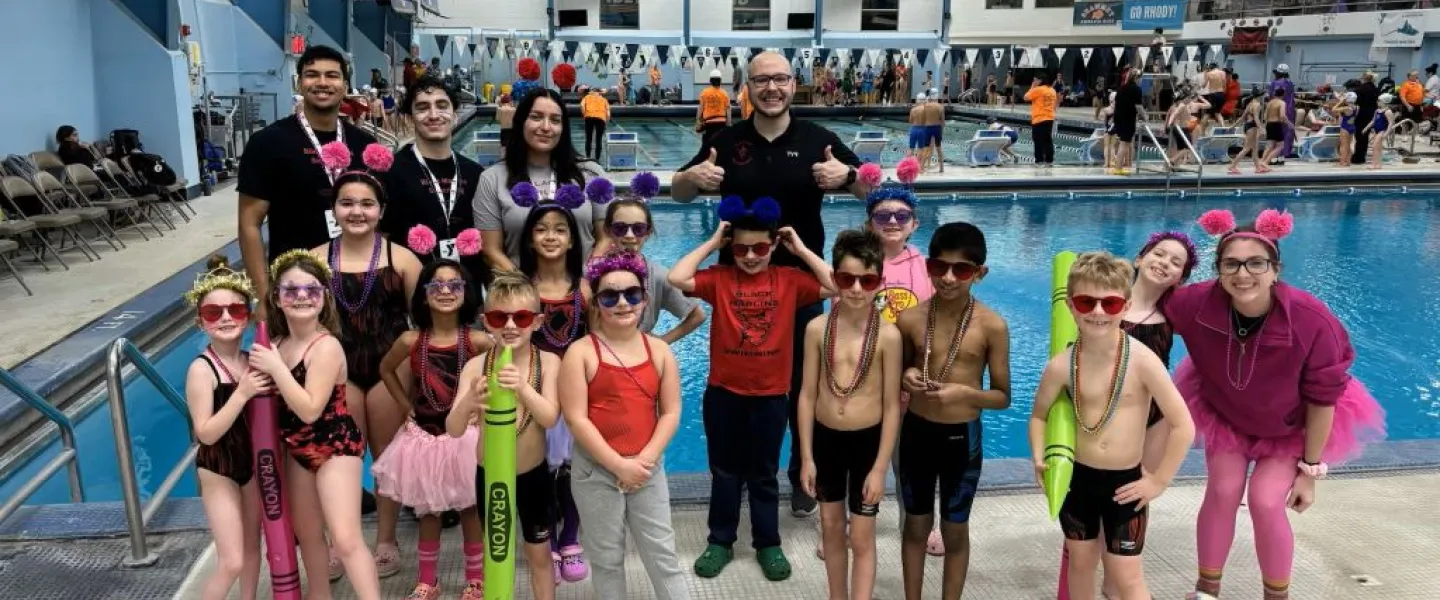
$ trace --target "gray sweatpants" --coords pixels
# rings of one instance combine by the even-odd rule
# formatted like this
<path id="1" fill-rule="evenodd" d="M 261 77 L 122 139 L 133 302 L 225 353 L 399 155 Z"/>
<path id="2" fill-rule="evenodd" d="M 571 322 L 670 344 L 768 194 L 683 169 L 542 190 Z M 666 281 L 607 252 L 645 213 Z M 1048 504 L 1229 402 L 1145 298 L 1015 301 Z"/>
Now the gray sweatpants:
<path id="1" fill-rule="evenodd" d="M 689 600 L 690 595 L 675 549 L 675 536 L 672 528 L 668 484 L 663 467 L 657 467 L 648 482 L 637 491 L 627 494 L 620 492 L 615 477 L 575 444 L 571 485 L 583 525 L 580 535 L 591 569 L 591 584 L 600 600 L 623 600 L 628 597 L 625 570 L 627 528 L 651 581 L 657 600 Z"/>

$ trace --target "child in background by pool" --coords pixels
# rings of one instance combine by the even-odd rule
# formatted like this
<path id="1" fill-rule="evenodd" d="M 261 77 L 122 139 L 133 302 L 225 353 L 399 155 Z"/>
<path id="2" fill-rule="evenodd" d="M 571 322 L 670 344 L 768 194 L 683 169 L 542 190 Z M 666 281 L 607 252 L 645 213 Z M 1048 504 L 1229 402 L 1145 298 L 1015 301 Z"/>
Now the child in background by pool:
<path id="1" fill-rule="evenodd" d="M 941 534 L 944 540 L 943 600 L 957 600 L 963 592 L 970 554 L 968 522 L 983 464 L 981 411 L 1008 409 L 1010 402 L 1009 333 L 1005 319 L 973 298 L 972 288 L 987 274 L 985 237 L 979 229 L 966 222 L 942 224 L 932 236 L 925 265 L 936 293 L 929 300 L 900 314 L 897 323 L 911 361 L 901 381 L 910 399 L 901 424 L 898 486 L 906 515 L 902 545 L 903 578 L 907 600 L 920 600 L 923 594 L 926 542 L 934 523 L 937 486 L 941 505 Z M 989 390 L 981 385 L 988 370 Z"/>
<path id="2" fill-rule="evenodd" d="M 877 568 L 875 526 L 885 485 L 885 473 L 898 431 L 902 343 L 896 326 L 882 320 L 875 298 L 882 282 L 881 272 L 884 262 L 880 241 L 873 232 L 849 230 L 839 233 L 832 254 L 838 296 L 825 319 L 812 319 L 804 333 L 803 382 L 798 402 L 799 442 L 802 456 L 801 482 L 805 492 L 819 501 L 829 594 L 831 599 L 872 598 Z M 846 549 L 847 540 L 853 549 L 853 563 Z"/>
<path id="3" fill-rule="evenodd" d="M 339 319 L 329 284 L 333 273 L 317 257 L 305 250 L 292 250 L 277 257 L 270 267 L 270 294 L 266 299 L 268 324 L 274 347 L 251 346 L 249 366 L 268 375 L 284 404 L 279 416 L 279 430 L 291 457 L 287 466 L 287 497 L 311 596 L 329 596 L 329 555 L 323 529 L 329 529 L 334 556 L 339 558 L 355 592 L 363 600 L 380 600 L 380 588 L 375 562 L 361 535 L 360 503 L 364 439 L 345 402 L 346 361 L 343 348 L 331 333 L 339 330 Z"/>
<path id="4" fill-rule="evenodd" d="M 456 405 L 459 376 L 469 357 L 488 351 L 494 342 L 484 332 L 470 330 L 479 310 L 480 297 L 463 266 L 453 260 L 439 258 L 423 268 L 410 307 L 417 329 L 402 333 L 382 360 L 379 373 L 387 389 L 410 417 L 372 468 L 378 494 L 414 509 L 420 521 L 417 548 L 419 564 L 417 584 L 408 599 L 431 600 L 441 597 L 438 575 L 442 512 L 458 511 L 462 531 L 466 583 L 461 600 L 483 600 L 484 537 L 476 500 L 472 454 L 480 435 L 473 426 L 460 439 L 445 435 L 447 418 Z M 413 395 L 407 399 L 399 368 L 407 363 Z"/>
<path id="5" fill-rule="evenodd" d="M 1074 472 L 1059 518 L 1069 552 L 1068 599 L 1093 600 L 1096 594 L 1095 573 L 1103 558 L 1106 576 L 1114 582 L 1123 600 L 1149 600 L 1141 562 L 1148 519 L 1148 505 L 1169 486 L 1194 438 L 1194 424 L 1162 361 L 1145 344 L 1135 344 L 1120 324 L 1130 301 L 1133 270 L 1129 263 L 1105 252 L 1088 252 L 1077 257 L 1068 275 L 1069 305 L 1079 333 L 1072 348 L 1051 358 L 1043 371 L 1029 422 L 1029 439 L 1038 484 L 1044 485 L 1047 416 L 1058 394 L 1065 390 L 1073 398 L 1077 425 Z M 1152 401 L 1171 430 L 1162 461 L 1153 469 L 1141 467 Z"/>
<path id="6" fill-rule="evenodd" d="M 196 311 L 196 322 L 209 340 L 205 351 L 193 360 L 187 372 L 185 392 L 195 436 L 200 445 L 196 462 L 201 498 L 217 551 L 217 566 L 204 587 L 203 600 L 224 600 L 238 578 L 242 600 L 253 600 L 256 596 L 261 555 L 260 546 L 259 496 L 255 485 L 250 433 L 243 412 L 250 399 L 273 391 L 273 385 L 265 374 L 247 367 L 247 355 L 240 350 L 241 340 L 248 326 L 254 291 L 247 275 L 232 270 L 224 256 L 214 256 L 184 298 Z"/>
<path id="7" fill-rule="evenodd" d="M 1396 114 L 1393 109 L 1394 96 L 1388 93 L 1379 95 L 1379 109 L 1375 113 L 1371 122 L 1367 124 L 1362 133 L 1370 133 L 1370 163 L 1367 168 L 1373 170 L 1377 170 L 1381 168 L 1384 143 L 1388 130 L 1396 121 Z"/>
<path id="8" fill-rule="evenodd" d="M 786 580 L 792 568 L 781 547 L 777 471 L 788 415 L 788 395 L 795 344 L 792 315 L 796 309 L 834 295 L 830 266 L 803 245 L 792 228 L 776 228 L 781 206 L 768 196 L 749 204 L 736 195 L 721 200 L 717 213 L 721 221 L 711 238 L 673 265 L 668 281 L 687 294 L 709 302 L 713 308 L 710 339 L 711 367 L 703 402 L 704 424 L 712 481 L 707 548 L 695 562 L 695 574 L 708 579 L 719 575 L 732 559 L 739 521 L 742 490 L 747 490 L 751 509 L 752 543 L 765 578 L 774 581 Z M 798 268 L 770 265 L 772 245 L 778 241 L 809 266 L 814 275 Z M 714 251 L 730 250 L 735 259 L 733 265 L 717 264 L 697 273 L 698 265 Z"/>
<path id="9" fill-rule="evenodd" d="M 630 183 L 630 195 L 616 199 L 607 206 L 604 221 L 607 237 L 615 247 L 640 254 L 655 229 L 648 201 L 659 192 L 659 181 L 652 173 L 638 173 Z M 662 309 L 682 320 L 676 326 L 657 337 L 668 344 L 673 344 L 698 328 L 705 319 L 705 314 L 698 302 L 686 296 L 668 282 L 669 270 L 664 266 L 652 262 L 642 256 L 646 269 L 647 301 L 642 312 L 639 330 L 650 335 L 657 324 Z M 587 193 L 595 204 L 605 204 L 604 191 L 608 186 L 614 192 L 608 179 L 596 178 L 587 187 Z"/>
<path id="10" fill-rule="evenodd" d="M 559 393 L 562 408 L 576 438 L 574 485 L 586 526 L 582 532 L 594 569 L 592 584 L 600 600 L 622 600 L 628 597 L 625 573 L 627 537 L 635 544 L 658 600 L 688 600 L 689 591 L 676 554 L 668 485 L 662 456 L 678 428 L 680 416 L 680 378 L 677 362 L 668 344 L 639 330 L 638 325 L 648 298 L 646 264 L 637 253 L 619 249 L 589 262 L 586 278 L 594 297 L 595 327 L 570 350 L 563 359 Z"/>
<path id="11" fill-rule="evenodd" d="M 557 189 L 552 200 L 540 200 L 538 190 L 530 182 L 520 182 L 511 189 L 512 200 L 519 206 L 531 209 L 523 225 L 520 243 L 520 269 L 533 283 L 541 305 L 539 326 L 532 336 L 532 344 L 539 349 L 563 356 L 570 345 L 588 332 L 588 292 L 583 280 L 582 244 L 576 219 L 572 212 L 586 201 L 585 191 L 575 184 L 563 184 Z M 571 490 L 571 457 L 573 438 L 562 420 L 547 432 L 547 460 L 555 475 L 556 535 L 552 536 L 552 559 L 555 570 L 564 581 L 575 582 L 583 580 L 589 572 L 579 539 L 580 519 Z"/>
<path id="12" fill-rule="evenodd" d="M 496 373 L 498 385 L 516 393 L 517 436 L 515 501 L 524 555 L 529 568 L 531 594 L 537 600 L 554 600 L 558 578 L 553 568 L 543 568 L 553 560 L 549 539 L 553 536 L 555 486 L 546 457 L 546 430 L 555 426 L 559 416 L 556 385 L 560 364 L 559 357 L 532 346 L 531 337 L 539 325 L 540 300 L 529 279 L 515 272 L 500 272 L 490 282 L 483 317 L 484 325 L 497 343 L 512 348 L 512 363 Z M 488 377 L 494 366 L 494 350 L 479 355 L 469 361 L 460 375 L 455 404 L 446 420 L 446 428 L 451 436 L 469 438 L 476 425 L 482 423 L 489 391 Z M 476 498 L 481 497 L 485 480 L 483 440 L 477 439 L 473 454 L 477 465 L 474 473 Z"/>

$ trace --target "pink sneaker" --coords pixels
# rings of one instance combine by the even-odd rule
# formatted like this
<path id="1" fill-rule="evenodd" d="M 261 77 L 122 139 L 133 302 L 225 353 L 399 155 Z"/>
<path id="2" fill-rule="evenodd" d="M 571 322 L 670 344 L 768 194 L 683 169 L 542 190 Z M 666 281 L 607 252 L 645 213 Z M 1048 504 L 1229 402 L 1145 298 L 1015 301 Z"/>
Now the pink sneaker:
<path id="1" fill-rule="evenodd" d="M 441 591 L 438 587 L 423 583 L 418 583 L 410 595 L 405 597 L 405 600 L 439 600 Z"/>
<path id="2" fill-rule="evenodd" d="M 560 553 L 562 558 L 561 567 L 561 574 L 565 581 L 572 582 L 579 582 L 588 577 L 589 569 L 583 555 L 583 548 L 578 545 L 563 547 Z"/>
<path id="3" fill-rule="evenodd" d="M 461 600 L 484 600 L 484 580 L 473 580 L 468 582 L 461 595 Z"/>

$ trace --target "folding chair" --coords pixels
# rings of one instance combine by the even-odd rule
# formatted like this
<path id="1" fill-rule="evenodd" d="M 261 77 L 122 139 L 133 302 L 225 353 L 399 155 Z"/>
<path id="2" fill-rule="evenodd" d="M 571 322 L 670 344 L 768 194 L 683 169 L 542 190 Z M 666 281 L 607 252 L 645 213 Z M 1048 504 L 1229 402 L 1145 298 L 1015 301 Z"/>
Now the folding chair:
<path id="1" fill-rule="evenodd" d="M 72 214 L 50 214 L 25 215 L 22 220 L 34 224 L 36 235 L 43 247 L 36 259 L 43 263 L 43 252 L 47 250 L 56 256 L 63 266 L 68 269 L 58 251 L 63 250 L 66 238 L 75 243 L 75 247 L 90 261 L 98 260 L 100 256 L 78 232 L 78 228 L 83 220 L 80 216 Z M 50 203 L 26 179 L 16 176 L 4 176 L 0 181 L 0 195 L 7 202 L 14 215 L 21 215 L 20 198 L 33 198 L 40 206 L 46 206 Z M 46 235 L 51 232 L 59 233 L 60 245 L 59 249 L 51 243 Z"/>
<path id="2" fill-rule="evenodd" d="M 183 178 L 179 178 L 176 182 L 167 186 L 153 185 L 157 191 L 164 195 L 183 216 L 186 209 L 193 215 L 198 215 L 193 206 L 188 206 L 186 192 L 189 183 Z M 121 158 L 121 163 L 126 170 L 148 183 L 148 179 L 136 171 L 128 155 Z M 188 216 L 185 221 L 189 221 Z"/>
<path id="3" fill-rule="evenodd" d="M 48 173 L 57 179 L 63 178 L 65 166 L 63 162 L 56 153 L 45 151 L 37 151 L 29 154 L 29 159 L 39 168 L 40 172 Z"/>
<path id="4" fill-rule="evenodd" d="M 15 240 L 0 238 L 0 260 L 4 265 L 14 276 L 29 297 L 34 295 L 18 269 L 12 264 L 9 255 L 17 251 L 21 247 Z"/>
<path id="5" fill-rule="evenodd" d="M 189 218 L 181 208 L 164 199 L 157 193 L 143 193 L 144 190 L 153 190 L 155 186 L 143 181 L 109 158 L 101 158 L 99 162 L 100 170 L 94 172 L 113 196 L 134 198 L 143 207 L 156 211 L 173 231 L 176 227 L 166 214 L 166 208 L 171 209 L 188 222 Z"/>
<path id="6" fill-rule="evenodd" d="M 144 216 L 156 233 L 162 237 L 163 233 L 146 209 L 142 207 L 138 200 L 127 196 L 121 197 L 113 195 L 90 167 L 79 164 L 72 164 L 65 167 L 66 180 L 79 196 L 94 206 L 104 208 L 114 214 L 121 215 L 128 219 L 133 227 L 148 241 L 148 237 L 140 229 L 140 217 Z"/>
<path id="7" fill-rule="evenodd" d="M 110 223 L 110 211 L 104 208 L 89 206 L 82 200 L 75 198 L 59 180 L 42 170 L 33 179 L 34 186 L 40 193 L 41 199 L 45 201 L 47 210 L 54 214 L 69 214 L 76 215 L 96 229 L 98 234 L 117 251 L 127 246 Z"/>

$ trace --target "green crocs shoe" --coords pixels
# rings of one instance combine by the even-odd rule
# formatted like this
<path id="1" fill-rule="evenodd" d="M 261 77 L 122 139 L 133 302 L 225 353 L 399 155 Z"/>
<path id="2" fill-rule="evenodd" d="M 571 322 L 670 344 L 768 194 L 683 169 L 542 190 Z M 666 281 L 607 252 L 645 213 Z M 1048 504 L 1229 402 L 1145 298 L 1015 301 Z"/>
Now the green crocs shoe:
<path id="1" fill-rule="evenodd" d="M 780 546 L 759 549 L 755 555 L 765 577 L 771 581 L 783 581 L 789 578 L 792 573 L 791 565 Z"/>
<path id="2" fill-rule="evenodd" d="M 694 564 L 694 570 L 697 576 L 705 578 L 712 578 L 718 576 L 733 558 L 733 549 L 716 544 L 709 544 L 706 549 L 696 560 Z"/>

